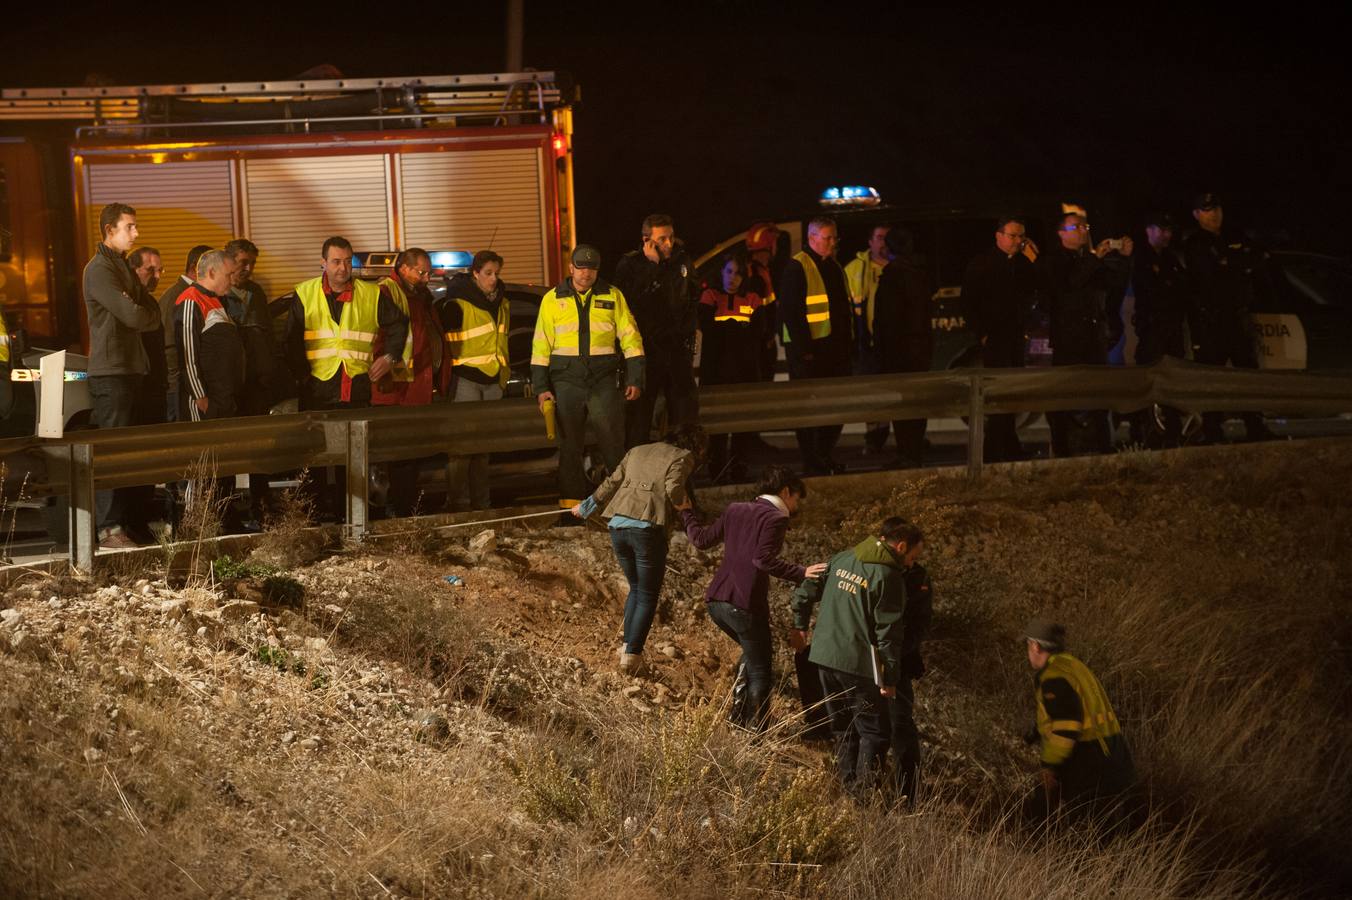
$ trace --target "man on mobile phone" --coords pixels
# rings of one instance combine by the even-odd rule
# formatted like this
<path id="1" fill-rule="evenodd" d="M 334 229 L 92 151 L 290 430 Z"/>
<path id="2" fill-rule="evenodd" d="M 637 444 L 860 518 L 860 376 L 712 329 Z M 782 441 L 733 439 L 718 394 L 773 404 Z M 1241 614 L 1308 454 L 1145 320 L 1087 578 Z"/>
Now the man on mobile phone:
<path id="1" fill-rule="evenodd" d="M 615 266 L 614 283 L 626 297 L 642 338 L 646 362 L 645 391 L 626 407 L 625 447 L 629 448 L 652 440 L 654 406 L 659 395 L 666 399 L 666 430 L 698 421 L 698 394 L 693 375 L 693 352 L 698 319 L 699 293 L 693 276 L 694 268 L 675 232 L 672 218 L 661 213 L 647 216 L 641 226 L 642 248 L 626 253 Z"/>

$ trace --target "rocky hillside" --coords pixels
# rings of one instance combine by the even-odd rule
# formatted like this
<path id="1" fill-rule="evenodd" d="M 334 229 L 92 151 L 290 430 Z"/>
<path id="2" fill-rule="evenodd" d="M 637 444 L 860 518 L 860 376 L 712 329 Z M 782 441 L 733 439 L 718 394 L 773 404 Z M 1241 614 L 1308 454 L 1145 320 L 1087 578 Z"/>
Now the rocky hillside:
<path id="1" fill-rule="evenodd" d="M 1122 456 L 1080 466 L 1016 466 L 977 483 L 928 473 L 815 481 L 786 553 L 804 563 L 825 558 L 897 512 L 922 523 L 937 592 L 936 620 L 918 700 L 930 793 L 915 812 L 856 806 L 834 789 L 825 748 L 801 740 L 790 658 L 781 646 L 775 731 L 754 739 L 722 721 L 736 648 L 706 620 L 701 596 L 719 556 L 698 553 L 677 535 L 644 678 L 622 679 L 615 670 L 624 587 L 602 528 L 411 533 L 361 547 L 326 547 L 290 532 L 271 535 L 250 561 L 158 567 L 90 580 L 32 574 L 9 582 L 0 611 L 0 894 L 7 896 L 589 896 L 623 890 L 634 896 L 738 896 L 783 891 L 803 896 L 953 896 L 1023 897 L 1034 878 L 1048 893 L 1224 896 L 1344 891 L 1352 882 L 1340 844 L 1352 825 L 1348 711 L 1352 634 L 1346 535 L 1352 532 L 1352 462 L 1341 444 L 1315 443 Z M 1003 816 L 1033 772 L 1033 755 L 1018 738 L 1030 718 L 1029 678 L 1017 628 L 1039 610 L 1067 620 L 1076 649 L 1100 674 L 1117 704 L 1146 780 L 1156 818 L 1137 834 L 1105 845 L 1081 834 L 1032 843 Z M 782 626 L 788 592 L 779 587 L 773 599 Z"/>

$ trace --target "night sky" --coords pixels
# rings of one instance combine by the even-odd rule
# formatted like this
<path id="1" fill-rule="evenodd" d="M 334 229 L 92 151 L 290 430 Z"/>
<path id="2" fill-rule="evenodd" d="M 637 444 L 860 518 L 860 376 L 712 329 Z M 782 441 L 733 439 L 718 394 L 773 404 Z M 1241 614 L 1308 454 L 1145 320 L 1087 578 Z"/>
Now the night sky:
<path id="1" fill-rule="evenodd" d="M 609 260 L 637 245 L 639 221 L 650 211 L 667 211 L 696 252 L 759 219 L 802 212 L 828 184 L 871 183 L 893 205 L 1012 207 L 1016 198 L 1074 199 L 1088 203 L 1099 234 L 1135 226 L 1143 212 L 1158 205 L 1186 216 L 1194 192 L 1214 189 L 1226 199 L 1227 223 L 1258 228 L 1271 242 L 1348 255 L 1342 217 L 1352 198 L 1352 131 L 1347 120 L 1347 55 L 1336 23 L 1283 8 L 1286 20 L 1231 11 L 1211 17 L 1147 19 L 1143 7 L 1119 3 L 1120 15 L 1055 14 L 1010 6 L 1010 13 L 895 10 L 884 4 L 829 4 L 814 16 L 763 3 L 633 4 L 624 18 L 590 4 L 543 4 L 526 0 L 526 66 L 570 72 L 582 88 L 575 138 L 579 238 L 599 245 Z M 332 63 L 350 77 L 487 72 L 503 70 L 503 14 L 498 4 L 441 4 L 425 15 L 407 7 L 354 12 L 347 5 L 277 4 L 287 12 L 268 23 L 250 21 L 247 4 L 173 6 L 72 3 L 57 17 L 10 12 L 7 45 L 28 49 L 0 60 L 0 85 L 73 86 L 95 71 L 120 84 L 290 78 L 319 63 Z"/>

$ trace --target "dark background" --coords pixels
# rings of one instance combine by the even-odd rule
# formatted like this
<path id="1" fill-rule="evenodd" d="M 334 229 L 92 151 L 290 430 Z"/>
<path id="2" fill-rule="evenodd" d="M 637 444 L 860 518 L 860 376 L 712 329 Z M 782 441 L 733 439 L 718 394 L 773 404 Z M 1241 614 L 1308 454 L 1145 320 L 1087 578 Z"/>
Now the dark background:
<path id="1" fill-rule="evenodd" d="M 1255 229 L 1269 242 L 1348 255 L 1342 219 L 1352 197 L 1352 134 L 1347 121 L 1347 62 L 1339 25 L 1323 14 L 1285 6 L 1251 14 L 1225 8 L 1205 16 L 1154 16 L 1135 5 L 1024 9 L 934 12 L 879 4 L 823 4 L 813 15 L 761 3 L 606 6 L 526 2 L 525 65 L 572 73 L 582 90 L 574 141 L 579 238 L 600 245 L 609 262 L 638 243 L 638 224 L 647 212 L 666 211 L 696 253 L 758 219 L 805 211 L 825 185 L 873 184 L 891 205 L 1014 207 L 1045 219 L 1058 199 L 1087 203 L 1099 237 L 1138 226 L 1141 214 L 1158 205 L 1188 219 L 1191 196 L 1202 189 L 1223 194 L 1229 224 Z M 504 69 L 504 12 L 500 4 L 369 7 L 310 4 L 124 5 L 77 3 L 10 8 L 0 82 L 4 87 L 75 85 L 94 71 L 118 84 L 288 78 L 324 62 L 353 77 L 490 72 Z"/>

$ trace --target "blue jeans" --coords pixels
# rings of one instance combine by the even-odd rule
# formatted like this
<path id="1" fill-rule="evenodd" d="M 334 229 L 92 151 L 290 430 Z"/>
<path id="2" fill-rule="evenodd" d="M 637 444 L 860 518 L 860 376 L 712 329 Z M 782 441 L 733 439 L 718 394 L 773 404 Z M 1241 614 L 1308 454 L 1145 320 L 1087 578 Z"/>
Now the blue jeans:
<path id="1" fill-rule="evenodd" d="M 647 635 L 652 624 L 664 578 L 668 546 L 666 530 L 660 527 L 625 527 L 609 529 L 614 552 L 630 588 L 624 611 L 623 634 L 626 652 L 633 654 L 642 654 Z"/>
<path id="2" fill-rule="evenodd" d="M 746 693 L 735 700 L 731 717 L 736 724 L 759 730 L 765 727 L 769 706 L 772 677 L 772 642 L 768 617 L 759 616 L 723 601 L 710 601 L 707 605 L 709 615 L 716 625 L 741 646 L 742 652 L 739 669 L 746 679 Z"/>

